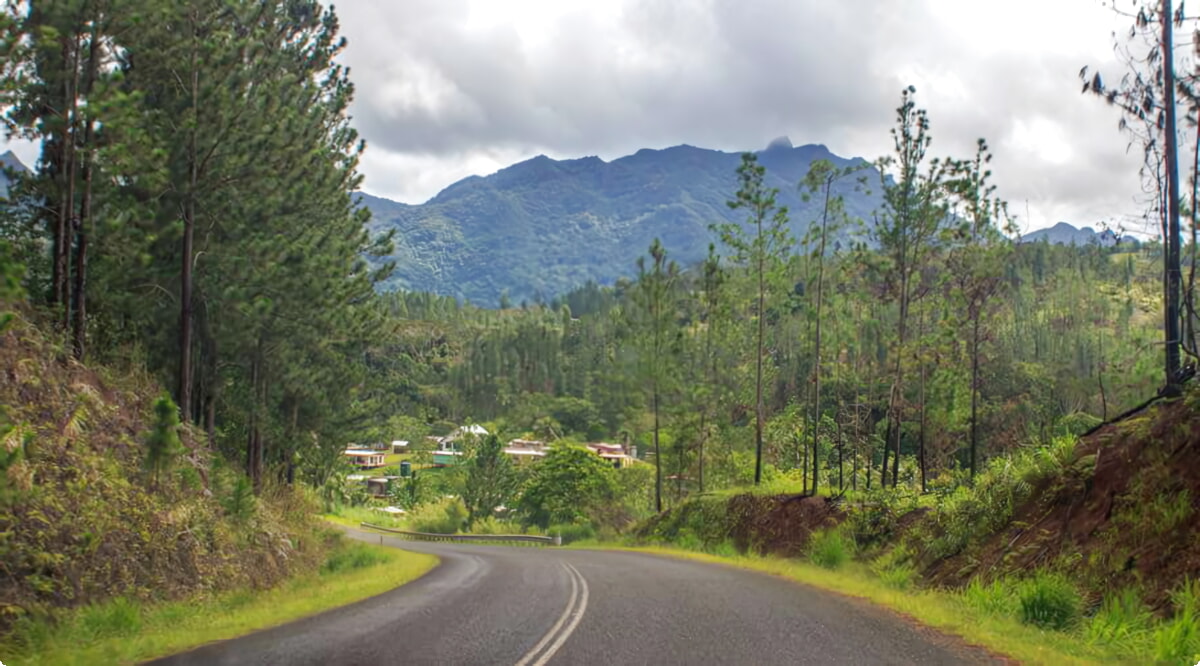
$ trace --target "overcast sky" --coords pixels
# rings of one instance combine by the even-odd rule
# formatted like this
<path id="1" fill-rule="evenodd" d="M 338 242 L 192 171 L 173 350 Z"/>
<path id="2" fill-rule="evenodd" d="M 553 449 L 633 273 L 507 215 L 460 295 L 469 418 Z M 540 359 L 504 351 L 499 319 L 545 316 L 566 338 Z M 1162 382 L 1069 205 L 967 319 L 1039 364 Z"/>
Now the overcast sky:
<path id="1" fill-rule="evenodd" d="M 1095 98 L 1080 94 L 1079 68 L 1090 64 L 1118 78 L 1111 33 L 1129 25 L 1095 0 L 639 0 L 344 0 L 336 5 L 349 46 L 343 57 L 357 86 L 354 120 L 369 147 L 362 166 L 367 192 L 410 203 L 421 203 L 456 180 L 472 174 L 484 175 L 541 153 L 558 159 L 597 155 L 608 161 L 645 147 L 662 148 L 683 143 L 730 151 L 763 148 L 775 136 L 788 135 L 796 145 L 821 142 L 838 155 L 877 158 L 892 149 L 888 132 L 902 87 L 913 83 L 933 122 L 933 155 L 970 156 L 977 137 L 987 137 L 995 154 L 996 183 L 1027 231 L 1065 220 L 1078 226 L 1111 223 L 1142 231 L 1138 149 L 1127 152 L 1128 138 L 1117 132 L 1118 113 Z"/>

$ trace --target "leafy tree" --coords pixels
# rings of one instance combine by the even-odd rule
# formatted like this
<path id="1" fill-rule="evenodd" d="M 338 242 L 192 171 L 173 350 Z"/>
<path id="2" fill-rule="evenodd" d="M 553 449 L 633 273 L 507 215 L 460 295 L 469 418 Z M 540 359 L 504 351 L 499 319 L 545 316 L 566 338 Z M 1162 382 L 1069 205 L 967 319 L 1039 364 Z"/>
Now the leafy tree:
<path id="1" fill-rule="evenodd" d="M 511 461 L 504 452 L 504 445 L 495 434 L 490 434 L 469 448 L 462 464 L 466 468 L 467 473 L 461 496 L 468 512 L 468 522 L 474 522 L 477 518 L 491 516 L 496 508 L 507 503 L 513 495 L 516 483 L 516 475 Z"/>
<path id="2" fill-rule="evenodd" d="M 616 488 L 615 471 L 607 462 L 585 447 L 561 443 L 550 446 L 546 456 L 532 466 L 531 475 L 524 487 L 517 505 L 519 511 L 530 524 L 546 527 L 552 524 L 588 521 L 592 512 L 603 508 L 604 504 L 614 501 L 614 493 Z"/>

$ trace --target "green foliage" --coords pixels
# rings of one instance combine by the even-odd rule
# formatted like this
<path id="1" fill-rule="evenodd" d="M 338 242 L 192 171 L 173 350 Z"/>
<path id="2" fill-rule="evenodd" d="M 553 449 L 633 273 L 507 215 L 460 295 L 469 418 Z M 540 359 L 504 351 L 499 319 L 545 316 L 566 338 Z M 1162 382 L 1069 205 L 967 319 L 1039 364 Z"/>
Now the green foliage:
<path id="1" fill-rule="evenodd" d="M 243 475 L 238 475 L 229 495 L 224 499 L 224 507 L 227 515 L 237 522 L 246 523 L 255 515 L 257 508 L 257 500 L 254 494 L 250 479 Z"/>
<path id="2" fill-rule="evenodd" d="M 116 635 L 126 635 L 136 633 L 141 626 L 141 612 L 138 604 L 124 597 L 118 597 L 105 602 L 91 605 L 81 610 L 76 619 L 77 625 L 81 632 L 94 640 Z"/>
<path id="3" fill-rule="evenodd" d="M 1181 664 L 1193 663 L 1200 660 L 1200 580 L 1188 579 L 1171 594 L 1173 610 L 1172 617 L 1154 631 L 1154 656 L 1160 663 Z"/>
<path id="4" fill-rule="evenodd" d="M 549 526 L 546 530 L 547 534 L 554 536 L 561 536 L 563 545 L 579 541 L 591 539 L 596 536 L 596 531 L 593 525 L 588 522 L 582 522 L 580 523 L 554 524 Z"/>
<path id="5" fill-rule="evenodd" d="M 854 540 L 846 534 L 839 527 L 816 531 L 809 537 L 808 552 L 808 558 L 816 565 L 829 569 L 837 569 L 841 567 L 853 557 L 855 550 Z"/>
<path id="6" fill-rule="evenodd" d="M 605 461 L 586 448 L 568 444 L 554 444 L 545 457 L 533 464 L 529 478 L 517 503 L 517 509 L 527 523 L 544 527 L 554 524 L 589 521 L 592 516 L 603 512 L 607 505 L 616 501 L 615 495 L 616 485 L 615 470 Z"/>
<path id="7" fill-rule="evenodd" d="M 1083 412 L 1075 412 L 1063 416 L 1056 425 L 1056 431 L 1061 435 L 1069 438 L 1076 437 L 1081 435 L 1102 423 L 1102 420 L 1094 415 Z"/>
<path id="8" fill-rule="evenodd" d="M 1097 612 L 1086 622 L 1085 634 L 1088 641 L 1092 643 L 1117 647 L 1139 644 L 1150 637 L 1154 618 L 1142 601 L 1139 591 L 1133 588 L 1126 588 L 1106 596 Z"/>
<path id="9" fill-rule="evenodd" d="M 468 522 L 472 522 L 478 518 L 491 516 L 497 507 L 507 504 L 516 491 L 517 476 L 512 462 L 504 452 L 504 446 L 495 434 L 490 434 L 480 441 L 469 446 L 462 464 L 467 471 L 461 494 L 462 499 L 468 513 Z"/>
<path id="10" fill-rule="evenodd" d="M 861 501 L 850 503 L 847 509 L 848 515 L 848 525 L 857 543 L 864 547 L 883 542 L 892 535 L 900 518 L 917 509 L 919 496 L 910 486 L 902 485 L 893 488 L 877 487 L 861 495 Z"/>
<path id="11" fill-rule="evenodd" d="M 362 544 L 347 544 L 342 547 L 334 550 L 320 567 L 321 575 L 336 574 L 369 567 L 388 561 L 386 555 L 378 550 L 370 548 Z"/>
<path id="12" fill-rule="evenodd" d="M 1019 601 L 1013 583 L 1004 579 L 995 579 L 985 584 L 980 577 L 974 577 L 962 592 L 963 601 L 969 606 L 983 612 L 998 616 L 1015 616 L 1019 606 Z"/>
<path id="13" fill-rule="evenodd" d="M 1075 586 L 1062 574 L 1039 571 L 1031 578 L 1021 581 L 1017 590 L 1018 616 L 1021 622 L 1044 628 L 1062 631 L 1075 626 L 1081 617 L 1082 607 L 1082 600 Z"/>
<path id="14" fill-rule="evenodd" d="M 906 590 L 911 587 L 916 577 L 916 567 L 914 561 L 914 552 L 908 547 L 904 545 L 898 545 L 877 558 L 871 563 L 870 568 L 881 580 L 886 585 L 895 589 Z"/>
<path id="15" fill-rule="evenodd" d="M 459 498 L 449 497 L 436 502 L 423 505 L 408 516 L 409 523 L 414 531 L 438 534 L 457 534 L 466 526 L 468 518 L 467 509 Z"/>
<path id="16" fill-rule="evenodd" d="M 170 471 L 176 459 L 183 449 L 178 432 L 180 424 L 178 414 L 178 408 L 169 395 L 163 394 L 156 400 L 153 407 L 154 415 L 153 428 L 145 438 L 146 448 L 144 464 L 152 487 L 158 487 L 159 479 Z"/>

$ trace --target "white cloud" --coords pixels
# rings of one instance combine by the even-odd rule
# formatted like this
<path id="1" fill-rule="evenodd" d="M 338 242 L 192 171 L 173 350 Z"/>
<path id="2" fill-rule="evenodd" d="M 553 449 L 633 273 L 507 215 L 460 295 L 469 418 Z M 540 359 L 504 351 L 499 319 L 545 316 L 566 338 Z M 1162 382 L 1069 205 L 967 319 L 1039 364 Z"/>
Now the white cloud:
<path id="1" fill-rule="evenodd" d="M 1088 64 L 1117 79 L 1111 33 L 1129 27 L 1098 0 L 911 0 L 902 2 L 802 0 L 414 0 L 385 3 L 354 0 L 337 5 L 344 33 L 351 42 L 343 57 L 357 86 L 354 119 L 369 147 L 363 163 L 367 191 L 410 203 L 424 201 L 454 181 L 543 153 L 559 159 L 595 155 L 609 160 L 645 147 L 665 147 L 682 143 L 727 150 L 754 149 L 785 133 L 796 143 L 823 143 L 839 155 L 875 158 L 891 150 L 890 128 L 901 88 L 912 82 L 933 123 L 934 155 L 969 156 L 978 137 L 987 137 L 995 154 L 996 182 L 1027 230 L 1065 220 L 1080 225 L 1139 216 L 1144 207 L 1140 194 L 1138 150 L 1126 153 L 1128 138 L 1116 132 L 1117 114 L 1096 98 L 1080 94 L 1079 68 Z M 36 157 L 26 146 L 20 157 Z"/>

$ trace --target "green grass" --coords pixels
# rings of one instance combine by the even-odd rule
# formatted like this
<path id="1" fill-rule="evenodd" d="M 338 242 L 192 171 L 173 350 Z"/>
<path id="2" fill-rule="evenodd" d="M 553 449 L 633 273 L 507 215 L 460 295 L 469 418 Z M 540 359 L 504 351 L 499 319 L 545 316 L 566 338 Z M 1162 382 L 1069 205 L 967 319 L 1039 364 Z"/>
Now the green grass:
<path id="1" fill-rule="evenodd" d="M 25 645 L 0 645 L 0 659 L 9 666 L 20 664 L 87 665 L 138 662 L 187 650 L 214 641 L 228 639 L 295 620 L 374 596 L 416 579 L 437 565 L 435 556 L 350 542 L 339 545 L 319 572 L 299 577 L 279 587 L 267 591 L 237 590 L 206 598 L 151 605 L 120 599 L 80 609 L 57 624 L 27 623 L 22 634 Z"/>
<path id="2" fill-rule="evenodd" d="M 1093 663 L 1142 664 L 1153 663 L 1153 657 L 1145 654 L 1131 654 L 1126 647 L 1090 642 L 1081 628 L 1070 632 L 1049 631 L 1021 623 L 1015 615 L 987 610 L 969 601 L 969 595 L 933 590 L 905 590 L 889 584 L 871 573 L 865 565 L 854 561 L 837 570 L 826 569 L 807 562 L 770 557 L 744 556 L 724 557 L 660 547 L 624 548 L 625 549 L 728 565 L 771 574 L 852 597 L 866 599 L 907 616 L 926 626 L 963 638 L 966 642 L 1025 663 L 1061 666 Z M 1009 608 L 1010 601 L 995 600 L 1002 607 Z"/>

